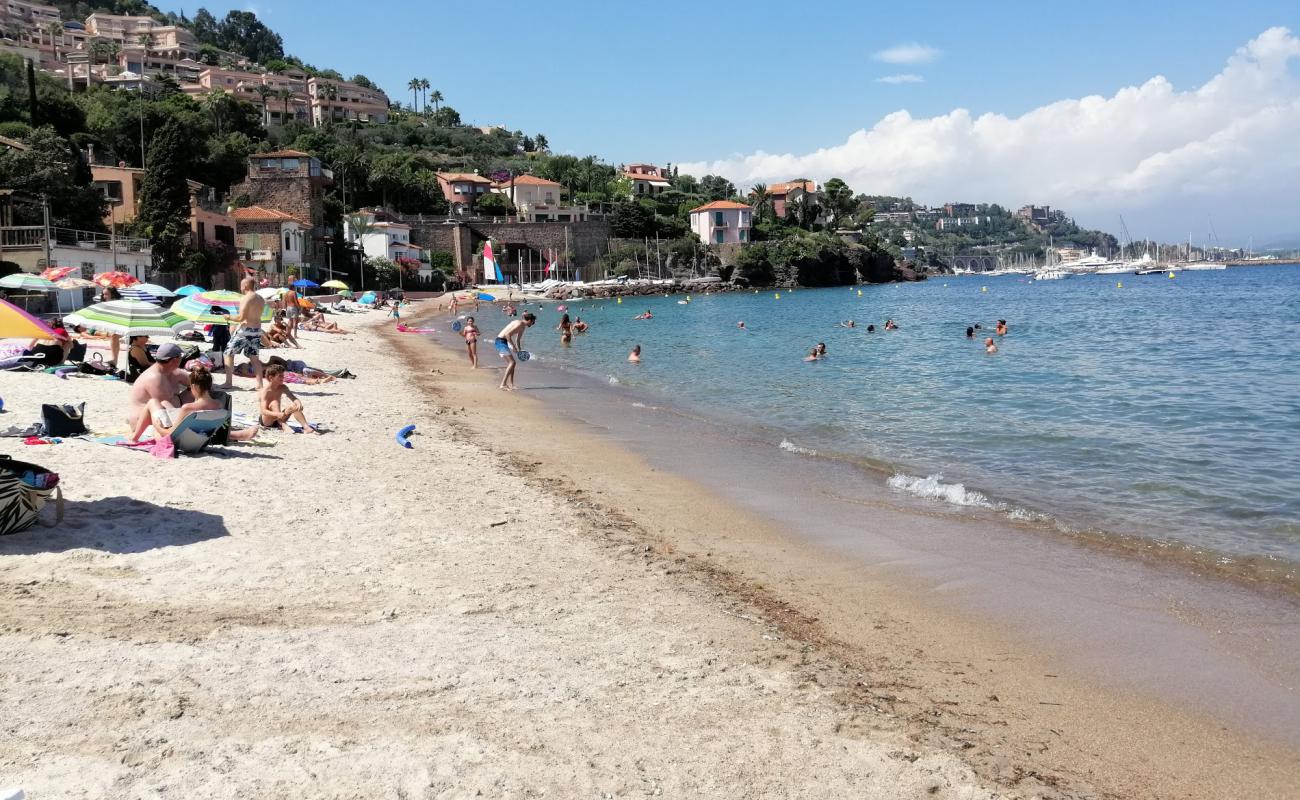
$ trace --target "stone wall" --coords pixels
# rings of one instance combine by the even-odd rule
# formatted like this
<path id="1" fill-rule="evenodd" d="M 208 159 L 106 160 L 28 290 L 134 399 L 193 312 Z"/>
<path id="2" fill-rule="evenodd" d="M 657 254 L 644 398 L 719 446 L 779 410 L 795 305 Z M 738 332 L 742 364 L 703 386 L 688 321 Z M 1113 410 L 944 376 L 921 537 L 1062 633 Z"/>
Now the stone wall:
<path id="1" fill-rule="evenodd" d="M 323 199 L 325 194 L 323 180 L 293 173 L 263 172 L 251 169 L 244 182 L 232 187 L 230 197 L 235 198 L 246 197 L 249 205 L 257 205 L 289 214 L 313 227 L 321 227 L 324 221 Z"/>
<path id="2" fill-rule="evenodd" d="M 606 251 L 610 233 L 608 222 L 590 221 L 563 223 L 550 222 L 536 223 L 471 221 L 449 224 L 442 221 L 428 221 L 408 218 L 404 221 L 411 226 L 411 241 L 430 250 L 452 253 L 457 269 L 469 269 L 477 279 L 481 279 L 481 260 L 476 256 L 489 237 L 502 253 L 512 254 L 513 261 L 502 258 L 504 268 L 516 262 L 521 252 L 532 250 L 536 261 L 553 252 L 562 255 L 567 251 L 572 254 L 572 266 L 582 269 L 589 266 Z"/>

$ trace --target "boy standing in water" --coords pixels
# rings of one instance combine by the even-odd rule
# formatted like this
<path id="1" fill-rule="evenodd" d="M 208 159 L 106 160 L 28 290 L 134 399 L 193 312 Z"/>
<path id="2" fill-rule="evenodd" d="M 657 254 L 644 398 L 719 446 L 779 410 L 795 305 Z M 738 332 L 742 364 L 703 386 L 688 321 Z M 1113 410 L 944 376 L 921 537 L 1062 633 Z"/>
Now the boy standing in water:
<path id="1" fill-rule="evenodd" d="M 516 354 L 523 349 L 522 344 L 524 332 L 535 323 L 535 315 L 530 312 L 524 314 L 522 319 L 513 320 L 502 329 L 495 340 L 495 345 L 499 355 L 507 361 L 506 370 L 499 388 L 509 391 L 514 391 L 514 376 L 517 365 Z"/>

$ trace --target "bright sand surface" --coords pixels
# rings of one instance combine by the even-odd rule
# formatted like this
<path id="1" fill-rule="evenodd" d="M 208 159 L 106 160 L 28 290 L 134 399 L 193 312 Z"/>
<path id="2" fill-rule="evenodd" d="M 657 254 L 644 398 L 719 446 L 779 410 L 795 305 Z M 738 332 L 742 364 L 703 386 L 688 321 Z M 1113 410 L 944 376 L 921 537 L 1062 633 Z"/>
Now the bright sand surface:
<path id="1" fill-rule="evenodd" d="M 710 492 L 550 417 L 534 398 L 496 391 L 497 370 L 471 371 L 456 357 L 372 314 L 340 319 L 385 329 L 362 337 L 303 333 L 306 350 L 283 353 L 323 368 L 349 367 L 359 379 L 295 389 L 328 436 L 268 434 L 272 443 L 168 462 L 86 441 L 39 448 L 0 438 L 0 452 L 59 471 L 69 503 L 63 524 L 0 539 L 0 788 L 23 788 L 30 797 L 754 797 L 1288 797 L 1300 780 L 1297 752 L 1180 707 L 1099 686 L 992 630 L 933 606 L 878 574 L 799 542 Z M 125 385 L 99 379 L 0 374 L 1 427 L 34 421 L 41 402 L 85 402 L 92 429 L 117 433 Z M 407 423 L 419 426 L 408 451 L 392 438 Z M 237 410 L 252 411 L 252 390 L 237 395 Z"/>

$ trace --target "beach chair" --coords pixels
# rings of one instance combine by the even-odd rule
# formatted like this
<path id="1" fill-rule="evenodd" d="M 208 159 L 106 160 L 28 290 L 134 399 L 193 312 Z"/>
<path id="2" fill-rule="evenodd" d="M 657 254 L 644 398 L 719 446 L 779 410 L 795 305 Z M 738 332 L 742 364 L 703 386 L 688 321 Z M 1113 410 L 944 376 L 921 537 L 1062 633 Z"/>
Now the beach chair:
<path id="1" fill-rule="evenodd" d="M 202 451 L 213 439 L 217 432 L 229 423 L 231 412 L 222 410 L 200 411 L 189 414 L 173 431 L 170 436 L 177 453 L 196 454 Z"/>

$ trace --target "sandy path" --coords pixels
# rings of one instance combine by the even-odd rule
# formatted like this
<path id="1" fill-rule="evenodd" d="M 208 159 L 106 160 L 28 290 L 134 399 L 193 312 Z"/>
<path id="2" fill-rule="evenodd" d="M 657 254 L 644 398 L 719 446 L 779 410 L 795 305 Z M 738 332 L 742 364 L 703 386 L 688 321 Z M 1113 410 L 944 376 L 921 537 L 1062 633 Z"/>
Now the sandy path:
<path id="1" fill-rule="evenodd" d="M 634 536 L 620 517 L 602 516 L 543 489 L 445 423 L 453 415 L 413 388 L 381 339 L 305 334 L 309 364 L 355 370 L 358 380 L 301 389 L 310 417 L 332 425 L 330 436 L 276 435 L 274 446 L 169 462 L 86 442 L 36 448 L 0 438 L 0 451 L 59 470 L 70 502 L 63 526 L 0 538 L 0 787 L 22 787 L 29 797 L 526 797 L 1007 797 L 982 788 L 958 757 L 914 746 L 891 720 L 850 714 L 817 679 L 828 666 L 730 593 Z M 86 401 L 92 428 L 114 430 L 125 387 L 107 381 L 3 374 L 4 426 L 36 419 L 39 401 Z M 392 432 L 411 421 L 420 426 L 413 451 L 397 447 Z M 251 391 L 236 406 L 251 408 Z"/>

